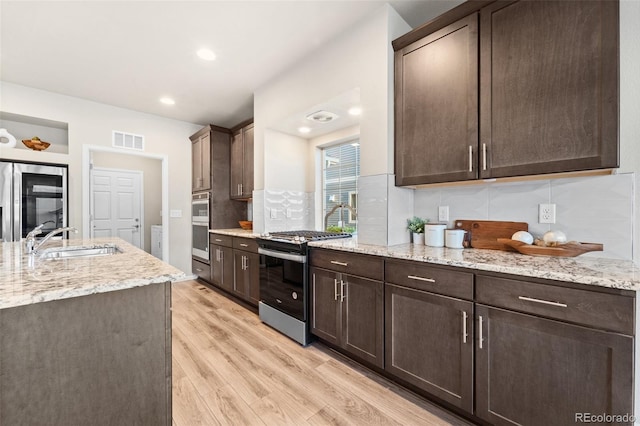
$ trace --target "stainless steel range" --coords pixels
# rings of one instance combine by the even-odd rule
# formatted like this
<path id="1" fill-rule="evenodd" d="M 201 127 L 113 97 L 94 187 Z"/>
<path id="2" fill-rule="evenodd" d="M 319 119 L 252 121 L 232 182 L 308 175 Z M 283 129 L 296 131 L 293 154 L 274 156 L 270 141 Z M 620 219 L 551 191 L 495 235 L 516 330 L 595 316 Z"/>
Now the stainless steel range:
<path id="1" fill-rule="evenodd" d="M 309 296 L 307 256 L 308 252 L 307 242 L 339 238 L 350 238 L 351 234 L 316 231 L 287 231 L 264 234 L 256 239 L 259 245 L 260 263 L 260 290 L 259 317 L 265 323 L 303 345 L 307 345 L 311 340 L 309 329 Z"/>

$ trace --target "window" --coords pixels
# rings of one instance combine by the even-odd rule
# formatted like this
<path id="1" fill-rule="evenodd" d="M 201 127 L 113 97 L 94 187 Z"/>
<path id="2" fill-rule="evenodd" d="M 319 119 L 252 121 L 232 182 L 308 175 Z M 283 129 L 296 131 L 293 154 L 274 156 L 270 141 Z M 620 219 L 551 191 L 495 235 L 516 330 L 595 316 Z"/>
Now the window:
<path id="1" fill-rule="evenodd" d="M 325 220 L 325 229 L 332 231 L 343 230 L 347 232 L 355 232 L 357 228 L 357 186 L 360 169 L 359 140 L 352 140 L 345 143 L 328 147 L 322 150 L 323 176 L 323 216 Z M 340 205 L 345 207 L 335 207 Z"/>

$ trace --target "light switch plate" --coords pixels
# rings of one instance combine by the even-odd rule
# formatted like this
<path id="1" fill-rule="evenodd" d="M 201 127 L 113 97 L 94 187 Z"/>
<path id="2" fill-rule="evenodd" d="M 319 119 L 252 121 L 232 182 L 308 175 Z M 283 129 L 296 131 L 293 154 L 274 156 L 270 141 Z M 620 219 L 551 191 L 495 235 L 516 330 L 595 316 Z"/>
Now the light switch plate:
<path id="1" fill-rule="evenodd" d="M 170 210 L 170 217 L 173 218 L 181 218 L 182 216 L 182 210 L 176 209 L 178 210 Z"/>

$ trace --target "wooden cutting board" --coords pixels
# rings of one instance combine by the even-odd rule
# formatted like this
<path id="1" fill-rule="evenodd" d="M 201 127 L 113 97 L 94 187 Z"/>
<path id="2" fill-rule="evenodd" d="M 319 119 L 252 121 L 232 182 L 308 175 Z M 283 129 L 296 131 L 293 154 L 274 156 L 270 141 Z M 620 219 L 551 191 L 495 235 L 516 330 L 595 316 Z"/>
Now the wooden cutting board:
<path id="1" fill-rule="evenodd" d="M 528 224 L 524 222 L 490 221 L 473 220 L 456 220 L 453 228 L 466 230 L 471 236 L 471 247 L 474 248 L 503 250 L 506 251 L 518 251 L 514 248 L 498 241 L 498 238 L 506 238 L 510 239 L 515 232 L 520 231 L 528 231 Z"/>

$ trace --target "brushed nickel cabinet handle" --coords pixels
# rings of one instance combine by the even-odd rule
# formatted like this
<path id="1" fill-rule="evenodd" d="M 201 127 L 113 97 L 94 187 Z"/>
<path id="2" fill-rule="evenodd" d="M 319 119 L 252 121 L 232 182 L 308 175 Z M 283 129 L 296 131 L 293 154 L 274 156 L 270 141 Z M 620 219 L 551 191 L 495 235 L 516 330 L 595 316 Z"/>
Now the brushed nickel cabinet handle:
<path id="1" fill-rule="evenodd" d="M 422 277 L 413 275 L 408 275 L 407 277 L 410 279 L 421 281 L 432 282 L 430 283 L 435 283 L 436 281 L 435 279 Z"/>
<path id="2" fill-rule="evenodd" d="M 345 290 L 344 292 L 345 286 L 345 282 L 341 280 L 340 282 L 341 284 L 341 297 L 340 301 L 343 302 L 345 298 Z"/>
<path id="3" fill-rule="evenodd" d="M 243 185 L 241 182 L 240 187 L 240 191 L 239 195 L 242 195 L 243 193 Z"/>
<path id="4" fill-rule="evenodd" d="M 197 273 L 198 272 L 202 272 L 204 270 L 200 268 L 196 268 Z"/>
<path id="5" fill-rule="evenodd" d="M 217 242 L 222 242 L 222 240 L 217 238 L 214 240 Z"/>
<path id="6" fill-rule="evenodd" d="M 339 294 L 338 293 L 338 280 L 336 277 L 334 280 L 334 300 L 336 300 L 337 302 Z"/>
<path id="7" fill-rule="evenodd" d="M 468 315 L 467 315 L 466 311 L 462 311 L 463 332 L 463 343 L 467 343 L 468 332 L 467 331 L 467 319 Z"/>
<path id="8" fill-rule="evenodd" d="M 348 263 L 347 263 L 333 260 L 329 262 L 332 264 L 342 266 L 348 266 Z"/>
<path id="9" fill-rule="evenodd" d="M 248 244 L 240 243 L 240 246 L 243 247 L 248 247 Z"/>
<path id="10" fill-rule="evenodd" d="M 526 301 L 543 304 L 559 307 L 564 307 L 565 309 L 568 305 L 564 303 L 558 302 L 550 301 L 539 299 L 522 296 L 517 297 L 521 300 Z"/>
<path id="11" fill-rule="evenodd" d="M 484 342 L 483 333 L 483 317 L 481 316 L 479 316 L 479 349 L 483 349 L 483 340 Z"/>
<path id="12" fill-rule="evenodd" d="M 473 148 L 470 144 L 468 152 L 469 156 L 469 172 L 473 172 Z"/>
<path id="13" fill-rule="evenodd" d="M 486 143 L 483 143 L 482 146 L 482 156 L 483 166 L 483 170 L 487 170 L 487 152 Z"/>

